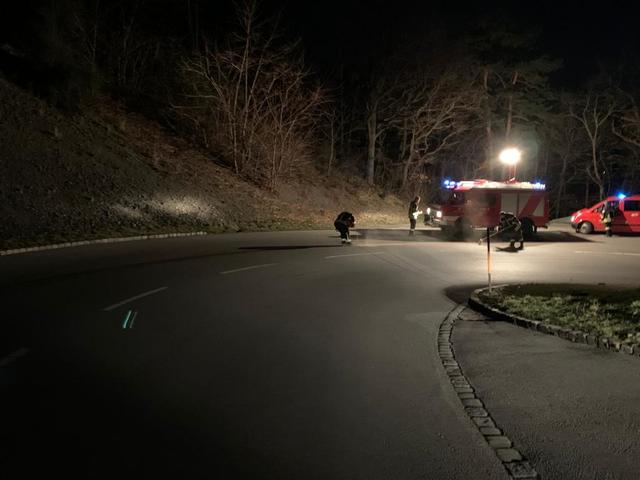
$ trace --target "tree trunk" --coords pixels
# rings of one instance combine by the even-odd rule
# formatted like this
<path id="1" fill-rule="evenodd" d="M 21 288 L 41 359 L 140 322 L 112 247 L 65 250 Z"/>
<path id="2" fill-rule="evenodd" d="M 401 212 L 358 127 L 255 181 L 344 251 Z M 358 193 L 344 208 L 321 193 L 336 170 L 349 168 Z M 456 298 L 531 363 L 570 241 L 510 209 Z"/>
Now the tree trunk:
<path id="1" fill-rule="evenodd" d="M 598 159 L 598 155 L 596 142 L 597 134 L 597 129 L 595 134 L 592 140 L 592 155 L 593 177 L 597 184 L 599 191 L 600 199 L 604 198 L 604 193 L 605 189 L 603 180 L 599 170 Z"/>
<path id="2" fill-rule="evenodd" d="M 485 114 L 486 148 L 486 155 L 485 162 L 489 178 L 493 180 L 494 172 L 494 168 L 493 161 L 494 159 L 493 144 L 492 121 L 489 90 L 488 86 L 489 70 L 485 69 L 483 77 L 483 84 L 485 92 Z"/>
<path id="3" fill-rule="evenodd" d="M 463 169 L 463 174 L 462 178 L 469 178 L 469 167 L 470 159 L 467 157 L 464 164 Z"/>
<path id="4" fill-rule="evenodd" d="M 367 160 L 366 177 L 367 182 L 370 186 L 374 184 L 375 174 L 375 160 L 377 136 L 377 112 L 375 109 L 369 113 L 367 120 L 368 142 Z"/>
<path id="5" fill-rule="evenodd" d="M 332 164 L 335 157 L 335 141 L 334 122 L 331 118 L 330 125 L 330 150 L 328 162 L 327 175 L 328 177 L 331 173 Z"/>
<path id="6" fill-rule="evenodd" d="M 403 121 L 402 137 L 400 153 L 400 158 L 398 159 L 402 160 L 405 158 L 407 146 L 407 121 L 406 117 Z"/>
<path id="7" fill-rule="evenodd" d="M 584 205 L 590 205 L 590 181 L 588 177 L 585 182 L 585 198 Z"/>
<path id="8" fill-rule="evenodd" d="M 543 172 L 542 177 L 545 183 L 547 178 L 549 166 L 549 161 L 550 153 L 548 148 L 545 148 L 545 159 Z"/>
<path id="9" fill-rule="evenodd" d="M 557 199 L 556 197 L 555 214 L 557 219 L 560 215 L 560 207 L 562 200 L 562 196 L 564 195 L 565 185 L 565 180 L 568 161 L 568 156 L 563 154 L 562 161 L 562 167 L 559 175 L 558 188 Z"/>
<path id="10" fill-rule="evenodd" d="M 510 135 L 512 126 L 513 104 L 513 95 L 509 93 L 508 97 L 507 108 L 507 118 L 505 130 L 505 145 L 508 145 L 510 140 Z"/>
<path id="11" fill-rule="evenodd" d="M 509 93 L 508 98 L 507 120 L 506 124 L 505 133 L 505 144 L 508 145 L 512 128 L 513 114 L 513 93 Z M 511 84 L 514 88 L 518 79 L 518 72 L 516 71 L 513 76 Z"/>
<path id="12" fill-rule="evenodd" d="M 414 151 L 415 151 L 415 137 L 412 133 L 411 140 L 409 148 L 409 153 L 408 157 L 404 163 L 403 170 L 401 189 L 403 192 L 406 188 L 408 183 L 408 175 L 411 163 L 412 163 Z"/>

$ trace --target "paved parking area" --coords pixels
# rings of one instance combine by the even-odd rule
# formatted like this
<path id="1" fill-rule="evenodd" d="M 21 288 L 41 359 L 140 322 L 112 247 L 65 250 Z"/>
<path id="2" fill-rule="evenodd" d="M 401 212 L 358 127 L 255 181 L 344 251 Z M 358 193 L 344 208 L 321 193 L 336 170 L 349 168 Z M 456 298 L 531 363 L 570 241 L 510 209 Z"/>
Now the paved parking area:
<path id="1" fill-rule="evenodd" d="M 497 424 L 513 441 L 544 479 L 637 480 L 640 469 L 640 358 L 599 350 L 593 347 L 569 342 L 560 338 L 523 329 L 510 324 L 488 320 L 472 314 L 468 320 L 458 320 L 453 330 L 452 340 L 456 357 L 465 374 Z"/>

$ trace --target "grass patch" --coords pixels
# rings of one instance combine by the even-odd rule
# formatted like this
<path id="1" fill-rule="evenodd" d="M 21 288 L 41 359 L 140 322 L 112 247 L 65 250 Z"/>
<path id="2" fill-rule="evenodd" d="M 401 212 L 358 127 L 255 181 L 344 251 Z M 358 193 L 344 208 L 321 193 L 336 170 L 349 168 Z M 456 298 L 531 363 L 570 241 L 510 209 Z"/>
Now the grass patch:
<path id="1" fill-rule="evenodd" d="M 494 289 L 491 293 L 487 291 L 481 293 L 480 298 L 488 304 L 503 311 L 542 322 L 576 330 L 580 330 L 609 338 L 620 343 L 640 343 L 640 288 L 618 288 L 606 286 L 551 284 L 539 285 L 517 285 Z"/>

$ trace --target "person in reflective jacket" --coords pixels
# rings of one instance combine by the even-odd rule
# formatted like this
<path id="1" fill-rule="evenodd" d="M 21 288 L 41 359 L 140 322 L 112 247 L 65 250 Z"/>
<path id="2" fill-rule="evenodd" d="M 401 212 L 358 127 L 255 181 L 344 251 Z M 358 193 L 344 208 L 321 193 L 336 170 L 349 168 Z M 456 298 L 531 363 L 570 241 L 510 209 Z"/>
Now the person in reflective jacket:
<path id="1" fill-rule="evenodd" d="M 349 212 L 345 211 L 340 213 L 334 222 L 334 226 L 340 234 L 342 244 L 351 244 L 350 234 L 349 229 L 355 227 L 355 217 Z"/>
<path id="2" fill-rule="evenodd" d="M 413 236 L 416 226 L 417 218 L 420 212 L 418 209 L 418 206 L 420 201 L 420 197 L 416 196 L 410 204 L 408 211 L 408 215 L 410 222 L 410 229 L 409 234 Z"/>
<path id="3" fill-rule="evenodd" d="M 499 231 L 507 236 L 510 242 L 510 248 L 514 250 L 516 249 L 515 242 L 519 242 L 518 250 L 523 250 L 524 246 L 524 240 L 521 222 L 513 213 L 501 211 L 500 214 L 500 218 Z"/>
<path id="4" fill-rule="evenodd" d="M 613 202 L 605 202 L 602 211 L 601 216 L 601 220 L 605 228 L 605 234 L 608 238 L 612 236 L 612 231 L 611 229 L 612 221 L 617 209 Z"/>

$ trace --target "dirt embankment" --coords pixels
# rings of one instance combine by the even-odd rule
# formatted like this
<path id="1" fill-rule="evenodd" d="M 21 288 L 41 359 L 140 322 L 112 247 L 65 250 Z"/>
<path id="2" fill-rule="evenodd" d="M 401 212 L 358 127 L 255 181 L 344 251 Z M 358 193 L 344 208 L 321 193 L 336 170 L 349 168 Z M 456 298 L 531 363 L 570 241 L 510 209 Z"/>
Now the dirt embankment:
<path id="1" fill-rule="evenodd" d="M 227 169 L 216 164 L 208 154 L 180 138 L 169 134 L 157 124 L 123 109 L 105 98 L 90 112 L 72 115 L 60 112 L 0 77 L 0 249 L 75 240 L 154 233 L 201 230 L 214 232 L 303 228 L 330 228 L 337 213 L 345 209 L 353 211 L 361 224 L 376 225 L 404 222 L 405 205 L 393 196 L 381 197 L 358 178 L 341 176 L 325 177 L 310 166 L 305 175 L 281 187 L 278 192 L 270 193 L 240 179 Z"/>

